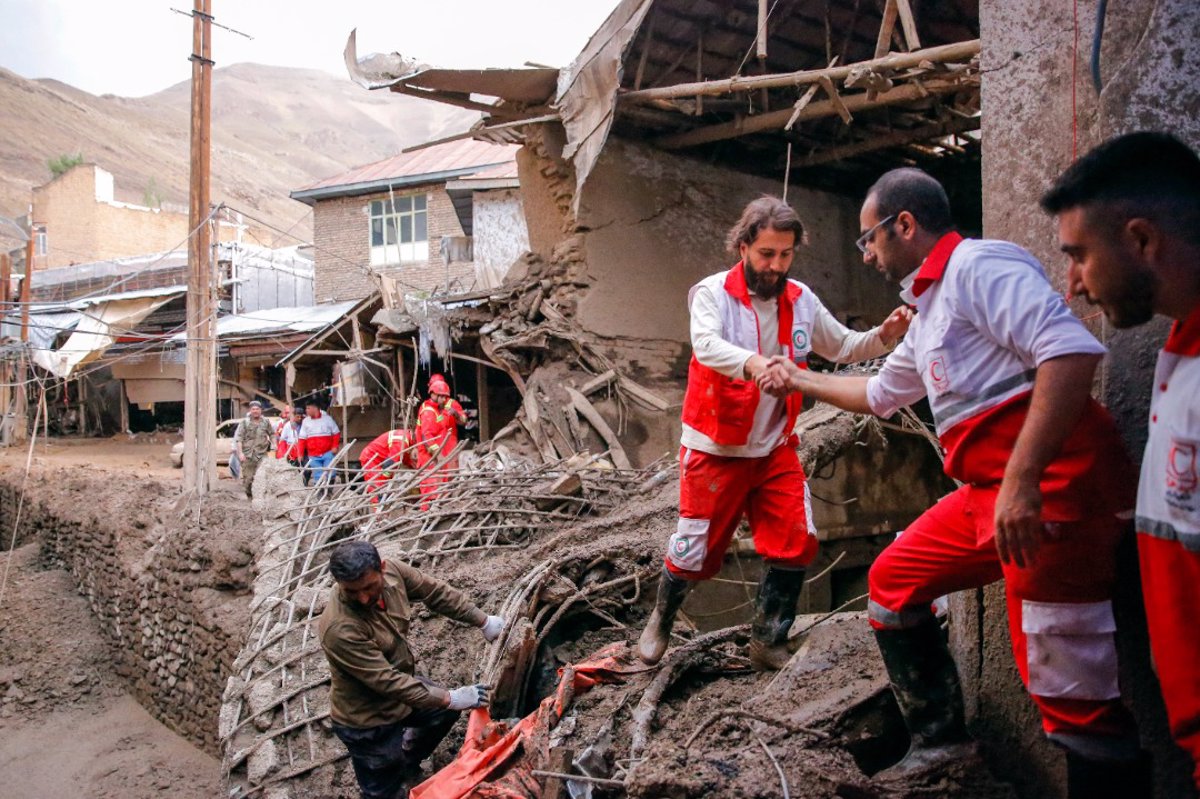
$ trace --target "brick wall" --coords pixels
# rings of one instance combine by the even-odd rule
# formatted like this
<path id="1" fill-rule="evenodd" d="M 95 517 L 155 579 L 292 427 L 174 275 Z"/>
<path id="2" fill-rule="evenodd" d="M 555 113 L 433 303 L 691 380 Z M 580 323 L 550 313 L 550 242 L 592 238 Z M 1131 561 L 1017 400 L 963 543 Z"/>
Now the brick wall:
<path id="1" fill-rule="evenodd" d="M 110 176 L 94 164 L 84 164 L 33 190 L 33 220 L 36 225 L 44 225 L 47 233 L 47 254 L 34 257 L 34 269 L 39 270 L 185 248 L 188 230 L 188 214 L 170 210 L 154 209 L 97 199 L 97 182 L 112 181 Z M 234 241 L 238 235 L 235 226 L 221 223 L 219 234 L 220 241 Z M 247 231 L 247 238 L 264 238 L 265 232 L 254 229 Z"/>
<path id="2" fill-rule="evenodd" d="M 370 275 L 369 208 L 371 201 L 388 199 L 388 192 L 318 201 L 314 207 L 315 301 L 320 303 L 364 298 L 378 287 Z M 406 290 L 431 291 L 445 285 L 448 272 L 441 259 L 440 236 L 464 236 L 449 196 L 440 184 L 393 192 L 396 198 L 424 193 L 428 195 L 429 261 L 386 265 L 375 268 L 401 281 Z M 453 287 L 470 288 L 474 281 L 474 264 L 456 262 L 450 266 L 449 275 Z"/>

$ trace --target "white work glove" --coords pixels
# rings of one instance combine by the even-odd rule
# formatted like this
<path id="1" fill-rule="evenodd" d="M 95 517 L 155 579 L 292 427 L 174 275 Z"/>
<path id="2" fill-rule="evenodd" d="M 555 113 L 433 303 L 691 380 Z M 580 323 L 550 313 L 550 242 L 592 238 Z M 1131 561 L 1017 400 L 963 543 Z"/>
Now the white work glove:
<path id="1" fill-rule="evenodd" d="M 501 635 L 507 623 L 503 617 L 494 615 L 489 615 L 482 626 L 481 631 L 486 641 L 490 643 L 495 641 Z"/>
<path id="2" fill-rule="evenodd" d="M 447 708 L 451 710 L 466 710 L 488 706 L 490 699 L 489 694 L 491 686 L 480 684 L 457 687 L 449 692 L 450 699 Z"/>

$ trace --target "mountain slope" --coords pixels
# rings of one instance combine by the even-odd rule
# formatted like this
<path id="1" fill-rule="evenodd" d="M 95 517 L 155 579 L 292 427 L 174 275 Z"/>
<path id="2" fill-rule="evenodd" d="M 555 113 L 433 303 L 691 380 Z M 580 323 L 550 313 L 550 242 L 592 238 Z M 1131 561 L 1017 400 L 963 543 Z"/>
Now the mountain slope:
<path id="1" fill-rule="evenodd" d="M 258 216 L 280 228 L 291 228 L 301 239 L 311 236 L 311 225 L 303 220 L 309 209 L 287 197 L 288 192 L 347 169 L 392 155 L 407 145 L 466 129 L 476 114 L 384 91 L 368 92 L 347 80 L 324 72 L 244 63 L 215 69 L 213 80 L 212 199 Z M 50 180 L 47 159 L 76 151 L 115 175 L 117 199 L 140 204 L 151 186 L 164 203 L 187 204 L 190 86 L 186 81 L 144 98 L 95 96 L 55 80 L 28 80 L 0 67 L 0 213 L 11 217 L 26 213 L 32 187 Z"/>

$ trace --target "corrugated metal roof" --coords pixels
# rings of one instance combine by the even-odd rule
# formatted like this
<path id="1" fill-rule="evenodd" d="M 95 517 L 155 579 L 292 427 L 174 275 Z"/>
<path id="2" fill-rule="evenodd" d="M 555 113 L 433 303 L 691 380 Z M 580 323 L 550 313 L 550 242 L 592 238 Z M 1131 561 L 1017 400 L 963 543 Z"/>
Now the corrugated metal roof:
<path id="1" fill-rule="evenodd" d="M 225 316 L 217 319 L 217 338 L 222 339 L 253 337 L 279 331 L 311 332 L 321 329 L 345 315 L 355 305 L 356 300 L 338 303 L 303 307 L 289 307 L 259 310 L 251 313 Z M 172 342 L 186 340 L 186 332 L 171 337 Z"/>
<path id="2" fill-rule="evenodd" d="M 293 196 L 325 189 L 332 189 L 393 180 L 435 176 L 467 170 L 472 172 L 480 168 L 515 162 L 516 145 L 499 145 L 472 139 L 464 139 L 394 156 L 335 175 L 293 192 Z"/>

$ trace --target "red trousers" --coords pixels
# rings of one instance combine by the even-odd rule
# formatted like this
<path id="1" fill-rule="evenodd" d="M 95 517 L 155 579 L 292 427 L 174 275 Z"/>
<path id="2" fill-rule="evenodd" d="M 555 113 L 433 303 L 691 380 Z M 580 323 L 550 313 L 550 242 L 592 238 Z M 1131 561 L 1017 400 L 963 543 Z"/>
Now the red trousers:
<path id="1" fill-rule="evenodd" d="M 1197 614 L 1200 607 L 1200 553 L 1187 550 L 1179 542 L 1160 539 L 1140 532 L 1137 537 L 1143 593 L 1154 665 L 1162 690 L 1172 737 L 1193 758 L 1195 786 L 1200 790 L 1200 622 Z"/>
<path id="2" fill-rule="evenodd" d="M 419 489 L 422 496 L 422 509 L 427 511 L 432 500 L 436 497 L 439 487 L 448 481 L 450 477 L 446 474 L 446 470 L 453 470 L 458 468 L 457 456 L 438 466 L 430 472 L 422 479 Z M 428 453 L 424 447 L 418 447 L 418 468 L 422 468 L 437 457 L 432 454 Z"/>
<path id="3" fill-rule="evenodd" d="M 1051 524 L 1033 565 L 1023 568 L 1001 563 L 995 548 L 993 518 L 997 489 L 964 486 L 932 506 L 877 558 L 869 573 L 869 617 L 874 628 L 895 629 L 913 625 L 928 615 L 930 603 L 938 597 L 956 591 L 980 587 L 1004 577 L 1012 648 L 1020 677 L 1042 715 L 1044 732 L 1053 740 L 1094 758 L 1131 756 L 1130 745 L 1136 743 L 1136 729 L 1131 715 L 1120 700 L 1111 598 L 1115 579 L 1116 549 L 1129 524 L 1112 517 Z"/>
<path id="4" fill-rule="evenodd" d="M 756 550 L 766 562 L 781 566 L 808 566 L 816 556 L 818 543 L 810 523 L 811 512 L 805 476 L 793 446 L 786 444 L 759 458 L 724 457 L 687 449 L 681 449 L 680 514 L 677 530 L 670 538 L 665 563 L 671 573 L 687 580 L 702 580 L 713 576 L 720 570 L 726 550 L 743 515 L 748 516 Z"/>

